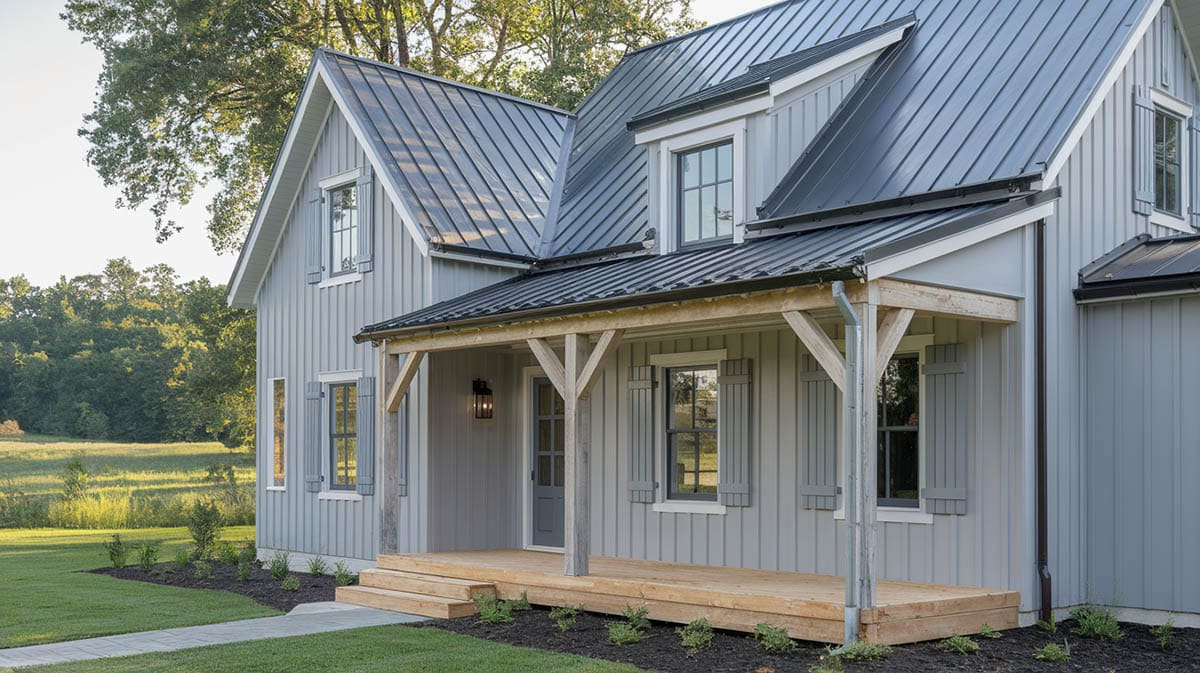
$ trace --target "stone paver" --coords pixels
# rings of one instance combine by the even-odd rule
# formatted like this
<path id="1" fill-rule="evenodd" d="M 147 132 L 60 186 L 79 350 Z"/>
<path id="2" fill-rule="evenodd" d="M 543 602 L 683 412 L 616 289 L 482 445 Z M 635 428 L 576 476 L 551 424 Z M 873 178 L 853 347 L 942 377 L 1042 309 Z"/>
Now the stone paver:
<path id="1" fill-rule="evenodd" d="M 355 628 L 422 621 L 424 617 L 331 602 L 301 604 L 286 615 L 205 625 L 126 634 L 0 650 L 0 669 L 12 669 L 93 659 L 172 651 L 210 645 L 329 632 Z"/>

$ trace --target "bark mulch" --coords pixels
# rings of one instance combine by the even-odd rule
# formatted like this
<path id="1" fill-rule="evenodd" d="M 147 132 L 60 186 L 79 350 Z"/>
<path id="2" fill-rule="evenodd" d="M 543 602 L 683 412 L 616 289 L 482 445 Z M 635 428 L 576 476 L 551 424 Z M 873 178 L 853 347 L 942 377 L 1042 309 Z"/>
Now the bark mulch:
<path id="1" fill-rule="evenodd" d="M 187 588 L 223 590 L 247 596 L 261 604 L 285 612 L 303 603 L 334 600 L 336 585 L 335 577 L 324 575 L 315 577 L 305 573 L 289 573 L 298 579 L 300 586 L 295 592 L 282 589 L 280 580 L 275 580 L 265 568 L 253 568 L 251 580 L 244 582 L 238 581 L 236 577 L 237 567 L 213 561 L 212 566 L 213 576 L 209 579 L 197 579 L 192 564 L 182 569 L 172 563 L 161 563 L 156 565 L 150 574 L 133 565 L 119 569 L 109 568 L 96 569 L 91 572 L 119 578 Z"/>
<path id="2" fill-rule="evenodd" d="M 1071 633 L 1073 622 L 1060 623 L 1054 636 L 1034 627 L 1006 631 L 1000 639 L 974 638 L 981 648 L 973 655 L 959 655 L 941 651 L 934 642 L 894 647 L 887 660 L 871 662 L 844 662 L 845 671 L 872 671 L 894 673 L 934 673 L 944 671 L 987 673 L 1040 673 L 1075 672 L 1100 673 L 1200 671 L 1200 629 L 1174 629 L 1174 646 L 1163 652 L 1146 625 L 1121 624 L 1126 636 L 1115 642 L 1086 639 Z M 548 610 L 536 607 L 530 611 L 514 612 L 512 624 L 490 625 L 479 622 L 477 617 L 429 621 L 424 626 L 514 645 L 616 661 L 663 673 L 731 672 L 746 673 L 807 673 L 825 652 L 825 645 L 800 641 L 795 652 L 773 656 L 762 651 L 748 634 L 716 631 L 712 646 L 691 656 L 681 647 L 675 625 L 654 623 L 640 643 L 618 647 L 609 643 L 605 623 L 619 618 L 582 613 L 573 629 L 563 634 L 549 618 Z M 1047 663 L 1032 658 L 1035 650 L 1050 642 L 1062 644 L 1065 637 L 1072 648 L 1068 663 Z"/>

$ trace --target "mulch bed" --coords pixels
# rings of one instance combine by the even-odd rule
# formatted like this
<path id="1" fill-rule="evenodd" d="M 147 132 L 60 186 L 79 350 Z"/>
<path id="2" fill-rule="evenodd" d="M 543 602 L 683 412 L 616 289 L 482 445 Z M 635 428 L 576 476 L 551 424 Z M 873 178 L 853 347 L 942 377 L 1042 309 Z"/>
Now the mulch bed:
<path id="1" fill-rule="evenodd" d="M 943 671 L 990 673 L 1043 673 L 1059 671 L 1098 673 L 1200 671 L 1200 629 L 1176 629 L 1174 646 L 1164 653 L 1145 625 L 1121 624 L 1126 636 L 1117 642 L 1091 640 L 1070 634 L 1073 622 L 1060 623 L 1055 636 L 1034 627 L 1007 631 L 998 639 L 975 638 L 981 648 L 974 655 L 958 655 L 940 651 L 933 642 L 894 647 L 887 660 L 875 662 L 845 662 L 845 671 L 886 671 L 890 673 L 933 673 Z M 680 645 L 675 625 L 654 623 L 640 643 L 618 647 L 609 643 L 605 623 L 618 618 L 582 613 L 573 629 L 563 634 L 549 618 L 547 609 L 536 608 L 526 612 L 513 612 L 514 623 L 503 625 L 482 624 L 474 617 L 425 622 L 425 626 L 503 643 L 627 663 L 644 669 L 669 673 L 695 673 L 699 671 L 751 673 L 807 672 L 826 650 L 822 644 L 800 642 L 793 653 L 773 656 L 762 651 L 748 634 L 716 631 L 712 646 L 690 657 Z M 1062 643 L 1065 636 L 1072 650 L 1069 663 L 1048 663 L 1033 659 L 1033 651 L 1051 641 Z"/>
<path id="2" fill-rule="evenodd" d="M 120 569 L 104 568 L 89 571 L 119 578 L 187 588 L 214 589 L 228 591 L 249 597 L 261 604 L 285 612 L 303 603 L 334 600 L 336 585 L 335 577 L 324 575 L 315 577 L 305 573 L 289 573 L 298 579 L 300 586 L 297 591 L 287 591 L 281 588 L 281 581 L 273 579 L 267 569 L 255 568 L 249 581 L 243 582 L 236 580 L 237 567 L 217 562 L 212 562 L 213 577 L 209 579 L 196 579 L 193 567 L 180 568 L 173 563 L 159 563 L 149 574 L 134 565 Z"/>

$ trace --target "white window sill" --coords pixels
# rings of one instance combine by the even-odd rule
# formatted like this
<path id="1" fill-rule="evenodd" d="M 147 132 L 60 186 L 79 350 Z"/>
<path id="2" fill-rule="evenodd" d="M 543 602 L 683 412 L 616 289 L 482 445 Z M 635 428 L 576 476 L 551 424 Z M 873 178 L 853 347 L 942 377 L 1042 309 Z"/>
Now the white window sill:
<path id="1" fill-rule="evenodd" d="M 361 273 L 357 272 L 353 272 L 342 275 L 327 277 L 318 284 L 318 288 L 325 288 L 347 284 L 361 281 L 363 277 Z"/>
<path id="2" fill-rule="evenodd" d="M 286 492 L 286 486 L 266 486 L 266 490 L 270 492 Z"/>
<path id="3" fill-rule="evenodd" d="M 932 525 L 934 515 L 919 508 L 895 507 L 877 507 L 877 521 L 881 523 L 903 523 L 923 525 Z M 834 520 L 845 520 L 845 509 L 839 509 L 834 512 Z"/>
<path id="4" fill-rule="evenodd" d="M 318 500 L 335 501 L 350 501 L 357 502 L 362 501 L 363 497 L 356 492 L 348 491 L 322 491 L 318 493 Z"/>
<path id="5" fill-rule="evenodd" d="M 672 501 L 656 502 L 652 506 L 652 511 L 664 513 L 680 513 L 714 515 L 726 515 L 726 506 L 713 502 Z"/>
<path id="6" fill-rule="evenodd" d="M 1155 210 L 1151 214 L 1149 220 L 1151 224 L 1162 226 L 1183 233 L 1195 233 L 1195 230 L 1192 229 L 1185 218 L 1172 215 Z"/>
<path id="7" fill-rule="evenodd" d="M 525 547 L 526 550 L 560 554 L 564 553 L 564 549 L 561 547 L 556 547 L 530 544 Z"/>

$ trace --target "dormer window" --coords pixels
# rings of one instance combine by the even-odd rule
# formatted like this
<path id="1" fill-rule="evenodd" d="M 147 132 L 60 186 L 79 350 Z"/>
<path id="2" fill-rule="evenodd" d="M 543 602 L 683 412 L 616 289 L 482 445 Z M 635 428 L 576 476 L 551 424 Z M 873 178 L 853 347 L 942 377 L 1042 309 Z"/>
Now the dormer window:
<path id="1" fill-rule="evenodd" d="M 328 191 L 328 199 L 330 210 L 330 259 L 329 274 L 332 277 L 356 272 L 355 262 L 357 254 L 358 228 L 358 218 L 356 198 L 356 185 L 352 183 Z"/>
<path id="2" fill-rule="evenodd" d="M 1155 114 L 1154 171 L 1155 193 L 1155 210 L 1177 217 L 1182 217 L 1181 153 L 1180 146 L 1182 119 L 1165 112 L 1160 109 Z"/>
<path id="3" fill-rule="evenodd" d="M 678 209 L 678 235 L 681 246 L 729 239 L 733 238 L 734 213 L 733 140 L 724 141 L 677 153 L 676 158 L 679 192 Z"/>

